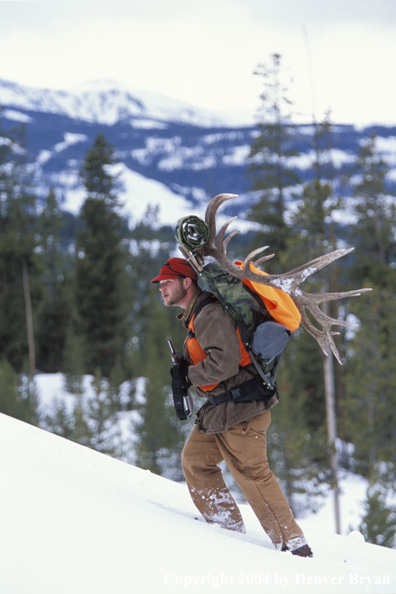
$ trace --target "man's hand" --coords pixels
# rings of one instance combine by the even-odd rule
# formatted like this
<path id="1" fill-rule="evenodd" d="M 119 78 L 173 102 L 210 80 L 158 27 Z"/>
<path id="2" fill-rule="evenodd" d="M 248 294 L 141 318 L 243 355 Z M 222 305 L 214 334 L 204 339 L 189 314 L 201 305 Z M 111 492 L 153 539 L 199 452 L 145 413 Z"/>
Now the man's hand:
<path id="1" fill-rule="evenodd" d="M 185 405 L 189 397 L 189 393 L 188 389 L 191 385 L 187 377 L 188 367 L 187 361 L 182 356 L 177 364 L 175 361 L 170 371 L 172 379 L 172 390 L 176 415 L 181 420 L 186 420 L 188 416 L 190 416 L 192 412 L 192 407 L 189 405 Z"/>
<path id="2" fill-rule="evenodd" d="M 181 420 L 185 420 L 192 414 L 193 408 L 192 400 L 188 388 L 192 385 L 188 378 L 188 362 L 181 353 L 176 352 L 170 339 L 167 340 L 172 354 L 172 361 L 173 365 L 170 371 L 172 379 L 172 390 L 176 415 Z"/>
<path id="3" fill-rule="evenodd" d="M 188 362 L 180 353 L 176 353 L 176 354 L 173 358 L 174 362 L 175 362 L 173 366 L 170 371 L 173 380 L 181 382 L 182 388 L 188 389 L 192 385 L 188 378 L 188 368 L 189 366 Z"/>

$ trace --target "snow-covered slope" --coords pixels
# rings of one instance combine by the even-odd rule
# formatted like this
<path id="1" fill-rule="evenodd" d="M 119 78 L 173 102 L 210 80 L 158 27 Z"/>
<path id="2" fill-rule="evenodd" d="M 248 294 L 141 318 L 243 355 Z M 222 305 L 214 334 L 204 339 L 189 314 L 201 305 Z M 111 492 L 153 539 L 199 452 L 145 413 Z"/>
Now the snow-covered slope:
<path id="1" fill-rule="evenodd" d="M 109 80 L 102 80 L 92 81 L 78 87 L 67 90 L 58 90 L 38 88 L 14 83 L 10 81 L 0 80 L 0 95 L 2 104 L 34 111 L 61 114 L 80 120 L 110 125 L 120 120 L 126 120 L 130 118 L 139 118 L 142 126 L 149 127 L 152 120 L 157 121 L 185 122 L 202 126 L 224 125 L 232 123 L 252 124 L 252 116 L 241 114 L 217 114 L 159 94 L 127 89 L 115 81 Z"/>
<path id="2" fill-rule="evenodd" d="M 0 444 L 2 464 L 0 562 L 0 591 L 6 594 L 107 594 L 199 592 L 218 590 L 227 592 L 308 593 L 394 593 L 396 589 L 396 551 L 364 543 L 356 532 L 344 538 L 322 530 L 320 525 L 308 528 L 301 522 L 315 554 L 314 559 L 303 559 L 275 551 L 248 507 L 241 506 L 247 527 L 247 535 L 234 534 L 196 520 L 196 513 L 185 486 L 172 482 L 93 451 L 0 414 Z"/>

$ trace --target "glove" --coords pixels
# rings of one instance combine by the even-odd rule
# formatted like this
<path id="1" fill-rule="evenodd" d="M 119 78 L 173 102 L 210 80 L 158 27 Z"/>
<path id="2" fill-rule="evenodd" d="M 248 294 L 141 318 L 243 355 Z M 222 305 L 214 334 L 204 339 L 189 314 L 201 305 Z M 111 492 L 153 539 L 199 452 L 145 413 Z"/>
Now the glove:
<path id="1" fill-rule="evenodd" d="M 189 395 L 188 389 L 191 384 L 187 378 L 188 365 L 187 361 L 181 357 L 178 361 L 174 364 L 170 371 L 172 379 L 172 390 L 175 409 L 177 417 L 181 420 L 186 420 L 191 413 L 190 411 L 186 409 L 185 403 Z"/>
<path id="2" fill-rule="evenodd" d="M 173 382 L 180 382 L 181 386 L 186 390 L 192 385 L 188 378 L 188 369 L 189 365 L 187 360 L 183 357 L 178 357 L 175 364 L 173 366 L 170 371 Z"/>

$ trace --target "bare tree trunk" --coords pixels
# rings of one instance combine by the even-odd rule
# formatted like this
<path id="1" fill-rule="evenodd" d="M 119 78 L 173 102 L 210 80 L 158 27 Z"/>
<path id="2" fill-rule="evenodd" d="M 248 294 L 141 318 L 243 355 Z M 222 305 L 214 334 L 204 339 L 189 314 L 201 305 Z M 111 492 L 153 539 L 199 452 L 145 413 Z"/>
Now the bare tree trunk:
<path id="1" fill-rule="evenodd" d="M 334 360 L 329 347 L 328 349 L 328 356 L 324 358 L 324 377 L 327 419 L 328 444 L 332 474 L 334 511 L 335 525 L 336 534 L 341 534 L 340 517 L 339 491 L 338 474 L 338 465 L 336 448 L 337 430 L 335 403 Z"/>
<path id="2" fill-rule="evenodd" d="M 36 371 L 35 353 L 34 336 L 32 309 L 30 290 L 28 269 L 26 257 L 22 257 L 22 268 L 23 286 L 25 306 L 28 347 L 29 373 L 30 376 L 34 376 Z"/>

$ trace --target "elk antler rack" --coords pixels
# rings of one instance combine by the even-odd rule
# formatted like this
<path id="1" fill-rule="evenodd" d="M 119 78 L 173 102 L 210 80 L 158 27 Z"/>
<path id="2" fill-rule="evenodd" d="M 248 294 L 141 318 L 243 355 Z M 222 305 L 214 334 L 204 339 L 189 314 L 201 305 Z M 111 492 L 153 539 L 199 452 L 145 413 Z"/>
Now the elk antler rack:
<path id="1" fill-rule="evenodd" d="M 235 231 L 224 237 L 231 222 L 238 217 L 233 217 L 224 224 L 216 237 L 216 217 L 219 207 L 225 202 L 237 196 L 234 194 L 219 194 L 212 199 L 207 208 L 205 216 L 205 221 L 209 229 L 209 237 L 205 244 L 193 250 L 193 255 L 200 263 L 205 256 L 213 256 L 227 272 L 239 279 L 244 279 L 278 288 L 288 293 L 300 312 L 302 325 L 318 342 L 324 354 L 328 356 L 328 345 L 340 364 L 343 364 L 333 337 L 340 333 L 332 330 L 332 326 L 351 326 L 345 321 L 333 318 L 324 313 L 319 307 L 321 303 L 348 297 L 357 296 L 372 289 L 364 288 L 345 292 L 323 293 L 307 293 L 300 288 L 300 284 L 314 273 L 347 254 L 355 248 L 338 249 L 325 254 L 290 271 L 282 274 L 274 274 L 263 275 L 253 271 L 251 265 L 257 267 L 272 258 L 274 254 L 266 255 L 256 260 L 257 256 L 269 247 L 265 246 L 250 253 L 245 259 L 241 268 L 235 265 L 229 258 L 227 254 L 227 247 L 230 241 L 239 231 Z M 307 315 L 307 311 L 311 314 L 312 318 L 320 327 L 316 326 Z"/>

